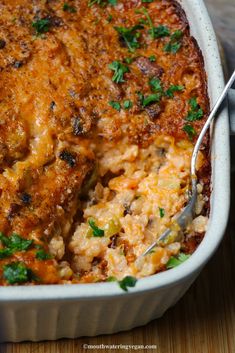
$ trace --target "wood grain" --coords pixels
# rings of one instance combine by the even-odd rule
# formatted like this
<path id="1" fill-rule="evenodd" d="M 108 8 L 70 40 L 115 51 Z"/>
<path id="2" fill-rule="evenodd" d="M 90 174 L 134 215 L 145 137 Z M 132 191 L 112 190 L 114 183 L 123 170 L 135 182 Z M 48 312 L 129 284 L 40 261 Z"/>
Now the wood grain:
<path id="1" fill-rule="evenodd" d="M 61 340 L 56 342 L 9 344 L 0 344 L 0 353 L 76 353 L 85 351 L 82 347 L 83 343 L 94 344 L 116 344 L 157 345 L 157 350 L 138 350 L 138 352 L 177 353 L 235 353 L 235 227 L 235 174 L 232 174 L 232 202 L 230 219 L 224 240 L 213 258 L 202 272 L 198 279 L 177 305 L 169 310 L 161 319 L 156 320 L 144 327 L 138 328 L 128 332 L 92 338 L 83 338 L 75 340 Z M 235 0 L 205 0 L 224 48 L 230 72 L 235 65 Z M 102 352 L 105 350 L 91 350 L 95 352 Z M 234 150 L 233 159 L 235 154 Z"/>

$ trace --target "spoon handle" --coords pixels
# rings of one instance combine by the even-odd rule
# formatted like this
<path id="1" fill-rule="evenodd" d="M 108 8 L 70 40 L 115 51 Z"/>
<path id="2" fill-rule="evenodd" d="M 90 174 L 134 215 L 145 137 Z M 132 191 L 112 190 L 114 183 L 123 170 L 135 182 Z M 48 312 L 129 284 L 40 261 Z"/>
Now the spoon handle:
<path id="1" fill-rule="evenodd" d="M 191 175 L 194 176 L 196 175 L 196 161 L 200 146 L 207 131 L 216 114 L 222 103 L 227 95 L 228 91 L 231 87 L 235 80 L 235 69 L 232 75 L 226 85 L 222 93 L 218 99 L 211 112 L 209 115 L 207 120 L 198 138 L 193 151 L 191 163 Z"/>

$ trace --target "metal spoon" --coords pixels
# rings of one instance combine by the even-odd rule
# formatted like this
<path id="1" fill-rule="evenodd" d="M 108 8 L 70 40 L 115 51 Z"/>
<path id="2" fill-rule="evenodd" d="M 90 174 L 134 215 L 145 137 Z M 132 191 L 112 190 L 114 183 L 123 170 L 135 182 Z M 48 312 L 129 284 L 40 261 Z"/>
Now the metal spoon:
<path id="1" fill-rule="evenodd" d="M 168 228 L 154 243 L 150 245 L 140 257 L 144 256 L 150 253 L 157 245 L 161 245 L 168 244 L 171 240 L 170 234 L 173 232 L 185 229 L 192 220 L 194 212 L 197 195 L 197 184 L 196 167 L 196 163 L 201 144 L 206 133 L 209 127 L 222 103 L 227 95 L 228 91 L 232 85 L 235 80 L 235 69 L 232 75 L 225 87 L 222 93 L 214 106 L 199 136 L 196 143 L 192 154 L 191 161 L 191 168 L 190 172 L 191 176 L 191 188 L 190 197 L 188 203 L 179 216 L 175 220 L 174 222 L 176 230 Z M 176 236 L 172 237 L 173 241 L 176 241 Z"/>

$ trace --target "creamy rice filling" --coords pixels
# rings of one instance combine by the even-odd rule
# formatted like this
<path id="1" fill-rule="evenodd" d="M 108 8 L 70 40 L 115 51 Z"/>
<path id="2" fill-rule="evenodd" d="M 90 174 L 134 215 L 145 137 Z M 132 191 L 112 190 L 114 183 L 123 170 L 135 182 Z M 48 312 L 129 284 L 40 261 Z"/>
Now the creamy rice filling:
<path id="1" fill-rule="evenodd" d="M 151 275 L 164 269 L 171 256 L 179 254 L 181 250 L 182 242 L 185 237 L 192 237 L 196 234 L 205 232 L 208 218 L 201 215 L 205 201 L 202 184 L 198 184 L 198 198 L 196 208 L 197 217 L 193 221 L 186 233 L 177 237 L 177 241 L 170 243 L 164 247 L 157 247 L 146 257 L 140 267 L 135 260 L 163 233 L 165 229 L 174 225 L 174 216 L 179 213 L 187 202 L 190 183 L 190 161 L 193 147 L 192 143 L 186 140 L 176 141 L 172 136 L 160 136 L 147 148 L 142 148 L 135 145 L 130 145 L 125 138 L 117 144 L 110 142 L 103 144 L 97 144 L 92 147 L 98 157 L 97 178 L 95 185 L 88 193 L 88 198 L 82 202 L 83 213 L 81 222 L 78 226 L 69 244 L 69 249 L 72 254 L 72 270 L 79 276 L 88 276 L 90 281 L 106 280 L 113 277 L 118 280 L 128 275 L 139 277 Z M 200 169 L 204 161 L 203 153 L 199 153 L 197 169 Z"/>

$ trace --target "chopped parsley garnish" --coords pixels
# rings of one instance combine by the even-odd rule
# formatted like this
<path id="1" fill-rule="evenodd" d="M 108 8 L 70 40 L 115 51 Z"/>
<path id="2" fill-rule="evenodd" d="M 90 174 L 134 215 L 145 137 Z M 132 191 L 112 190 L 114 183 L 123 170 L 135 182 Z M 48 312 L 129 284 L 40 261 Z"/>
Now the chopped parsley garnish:
<path id="1" fill-rule="evenodd" d="M 169 269 L 174 268 L 178 266 L 187 260 L 187 259 L 191 256 L 183 253 L 180 253 L 179 255 L 175 257 L 173 256 L 170 258 L 166 265 L 166 268 Z"/>
<path id="2" fill-rule="evenodd" d="M 142 9 L 136 10 L 136 13 L 141 14 L 143 14 L 146 18 L 148 24 L 150 28 L 150 30 L 148 32 L 151 36 L 153 40 L 155 38 L 154 31 L 154 26 L 151 18 L 149 14 L 147 9 L 144 7 L 140 8 Z"/>
<path id="3" fill-rule="evenodd" d="M 114 28 L 119 34 L 120 38 L 125 44 L 128 48 L 130 52 L 134 52 L 136 49 L 140 47 L 140 42 L 139 44 L 138 40 L 140 37 L 140 32 L 138 32 L 139 29 L 143 29 L 144 28 L 143 26 L 139 24 L 129 28 L 121 27 L 114 27 Z"/>
<path id="4" fill-rule="evenodd" d="M 114 74 L 112 78 L 112 81 L 116 83 L 120 83 L 125 82 L 124 78 L 124 74 L 130 71 L 129 68 L 120 62 L 118 61 L 114 61 L 113 63 L 109 64 L 109 68 L 114 71 Z"/>
<path id="5" fill-rule="evenodd" d="M 183 32 L 181 30 L 177 30 L 171 35 L 170 40 L 164 47 L 164 51 L 167 52 L 175 54 L 181 47 L 181 39 L 183 35 Z"/>
<path id="6" fill-rule="evenodd" d="M 191 141 L 196 134 L 196 132 L 193 126 L 189 124 L 185 124 L 183 128 L 183 132 L 184 130 L 188 135 L 188 136 Z"/>
<path id="7" fill-rule="evenodd" d="M 170 31 L 168 27 L 163 25 L 159 25 L 158 27 L 154 27 L 153 34 L 154 32 L 154 39 L 158 38 L 162 38 L 165 37 L 170 36 Z"/>
<path id="8" fill-rule="evenodd" d="M 14 262 L 3 266 L 3 276 L 9 284 L 22 283 L 28 282 L 36 278 L 35 277 L 33 274 L 32 270 L 27 268 L 25 264 L 22 262 Z"/>
<path id="9" fill-rule="evenodd" d="M 153 55 L 149 57 L 150 62 L 156 62 L 156 57 L 157 56 Z"/>
<path id="10" fill-rule="evenodd" d="M 143 107 L 145 107 L 153 103 L 158 102 L 159 102 L 161 98 L 161 94 L 159 93 L 155 93 L 157 94 L 151 94 L 143 98 L 142 103 Z"/>
<path id="11" fill-rule="evenodd" d="M 37 35 L 43 34 L 49 31 L 51 24 L 50 20 L 47 18 L 42 18 L 37 20 L 32 23 L 32 26 L 35 30 Z"/>
<path id="12" fill-rule="evenodd" d="M 118 111 L 122 110 L 121 109 L 121 104 L 119 102 L 115 101 L 110 101 L 109 104 L 111 107 Z"/>
<path id="13" fill-rule="evenodd" d="M 189 104 L 191 108 L 188 113 L 186 120 L 191 122 L 194 121 L 202 119 L 203 115 L 203 111 L 200 106 L 197 102 L 197 99 L 194 97 L 189 100 Z"/>
<path id="14" fill-rule="evenodd" d="M 128 57 L 123 60 L 128 64 L 131 64 L 134 60 L 134 58 Z"/>
<path id="15" fill-rule="evenodd" d="M 159 207 L 159 210 L 160 218 L 163 218 L 165 215 L 165 210 L 163 208 Z"/>
<path id="16" fill-rule="evenodd" d="M 134 277 L 130 276 L 126 276 L 126 277 L 122 279 L 122 280 L 118 282 L 121 289 L 122 289 L 127 292 L 128 291 L 128 287 L 135 287 L 136 283 L 137 283 L 137 279 Z"/>
<path id="17" fill-rule="evenodd" d="M 41 249 L 40 250 L 36 252 L 36 258 L 40 260 L 47 260 L 52 259 L 52 255 L 48 253 L 45 252 L 45 250 Z"/>
<path id="18" fill-rule="evenodd" d="M 167 97 L 172 98 L 174 97 L 174 92 L 178 92 L 184 90 L 184 86 L 180 85 L 172 85 L 166 90 L 165 94 Z"/>
<path id="19" fill-rule="evenodd" d="M 7 248 L 3 248 L 5 249 L 0 249 L 0 260 L 4 259 L 5 258 L 10 257 L 12 254 L 12 250 L 11 250 Z"/>
<path id="20" fill-rule="evenodd" d="M 155 0 L 142 0 L 142 3 L 151 3 Z"/>
<path id="21" fill-rule="evenodd" d="M 153 78 L 149 80 L 149 84 L 152 91 L 156 93 L 156 92 L 161 93 L 163 93 L 162 84 L 161 86 L 161 81 L 158 79 L 153 77 Z"/>
<path id="22" fill-rule="evenodd" d="M 2 243 L 11 253 L 12 254 L 17 251 L 24 251 L 28 249 L 33 244 L 33 240 L 27 240 L 14 233 L 9 237 L 4 236 L 1 232 L 0 235 L 0 239 Z M 5 248 L 4 250 L 6 250 Z"/>
<path id="23" fill-rule="evenodd" d="M 109 23 L 112 21 L 113 17 L 112 15 L 109 15 L 106 20 L 107 20 L 108 24 Z"/>
<path id="24" fill-rule="evenodd" d="M 131 108 L 132 108 L 133 104 L 131 100 L 125 100 L 123 103 L 123 108 L 127 110 Z"/>
<path id="25" fill-rule="evenodd" d="M 65 2 L 63 6 L 63 11 L 69 12 L 72 13 L 76 13 L 76 11 L 75 7 L 72 6 Z"/>
<path id="26" fill-rule="evenodd" d="M 92 228 L 93 232 L 93 236 L 96 237 L 103 237 L 104 235 L 104 230 L 97 227 L 97 225 L 96 225 L 94 220 L 90 219 L 88 222 L 89 226 Z"/>

